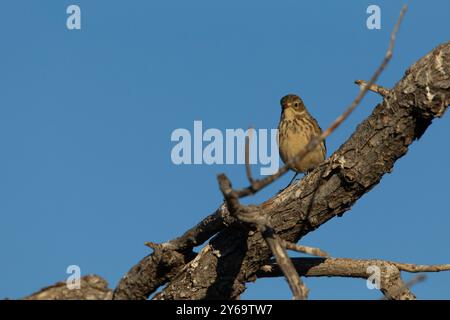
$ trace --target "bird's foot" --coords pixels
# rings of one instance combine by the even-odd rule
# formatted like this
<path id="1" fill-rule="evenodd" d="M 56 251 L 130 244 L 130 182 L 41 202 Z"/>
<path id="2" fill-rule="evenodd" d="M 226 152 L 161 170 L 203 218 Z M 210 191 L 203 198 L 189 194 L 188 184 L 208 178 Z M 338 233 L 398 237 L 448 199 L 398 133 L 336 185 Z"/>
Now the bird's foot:
<path id="1" fill-rule="evenodd" d="M 276 193 L 278 194 L 282 192 L 293 184 L 293 182 L 300 180 L 300 178 L 298 179 L 295 178 L 297 177 L 299 173 L 298 172 L 296 173 L 295 174 L 289 183 L 286 187 L 278 191 L 280 192 Z"/>

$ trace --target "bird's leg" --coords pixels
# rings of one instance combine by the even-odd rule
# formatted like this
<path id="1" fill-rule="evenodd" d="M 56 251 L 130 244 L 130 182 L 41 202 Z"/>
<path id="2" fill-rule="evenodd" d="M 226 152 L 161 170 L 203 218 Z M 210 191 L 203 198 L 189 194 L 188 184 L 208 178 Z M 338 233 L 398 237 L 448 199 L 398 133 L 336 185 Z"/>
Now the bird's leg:
<path id="1" fill-rule="evenodd" d="M 278 195 L 280 193 L 289 187 L 295 179 L 297 177 L 298 173 L 297 171 L 294 175 L 294 176 L 291 180 L 287 186 L 282 189 L 278 191 Z"/>
<path id="2" fill-rule="evenodd" d="M 289 183 L 286 188 L 290 186 L 297 176 L 298 174 L 298 172 L 296 172 L 293 177 Z"/>

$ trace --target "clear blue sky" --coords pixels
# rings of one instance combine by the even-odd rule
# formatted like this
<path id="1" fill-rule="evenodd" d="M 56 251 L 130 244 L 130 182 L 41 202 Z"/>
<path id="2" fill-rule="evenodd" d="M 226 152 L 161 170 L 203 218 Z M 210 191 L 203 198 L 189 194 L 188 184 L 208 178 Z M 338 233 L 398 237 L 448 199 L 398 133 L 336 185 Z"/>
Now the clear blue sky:
<path id="1" fill-rule="evenodd" d="M 276 128 L 280 114 L 279 99 L 287 93 L 299 93 L 322 127 L 326 127 L 351 101 L 359 90 L 352 82 L 356 79 L 368 79 L 384 55 L 390 32 L 404 1 L 245 1 L 159 1 L 3 0 L 0 7 L 0 88 L 0 253 L 0 297 L 18 298 L 65 278 L 67 265 L 80 265 L 82 274 L 95 273 L 105 277 L 113 287 L 129 268 L 150 251 L 142 244 L 146 241 L 162 242 L 177 236 L 217 208 L 222 198 L 216 184 L 216 174 L 226 172 L 237 187 L 246 184 L 244 167 L 240 165 L 174 165 L 171 161 L 171 133 L 176 127 L 192 130 L 193 120 L 202 120 L 204 128 Z M 385 176 L 377 187 L 363 198 L 342 218 L 336 218 L 302 240 L 302 244 L 320 247 L 337 257 L 378 258 L 422 264 L 449 263 L 450 219 L 448 204 L 450 173 L 448 169 L 450 122 L 448 115 L 435 121 L 420 141 L 414 143 L 407 156 L 397 162 L 392 174 Z M 431 1 L 405 1 L 411 4 L 398 36 L 394 57 L 378 84 L 390 87 L 401 78 L 406 68 L 437 45 L 450 39 L 450 1 Z M 362 279 L 306 279 L 311 299 L 377 299 L 381 293 L 366 288 Z M 354 114 L 328 141 L 329 154 L 343 143 L 381 98 L 370 93 Z M 413 291 L 422 299 L 450 298 L 450 273 L 428 274 L 427 281 L 416 286 Z M 250 284 L 243 298 L 291 298 L 284 279 L 270 279 Z M 82 12 L 82 31 L 69 31 L 66 27 L 66 7 L 71 4 L 80 5 Z M 367 30 L 366 9 L 369 4 L 378 4 L 382 11 L 382 30 Z M 258 204 L 273 195 L 289 181 L 291 174 L 250 200 Z"/>

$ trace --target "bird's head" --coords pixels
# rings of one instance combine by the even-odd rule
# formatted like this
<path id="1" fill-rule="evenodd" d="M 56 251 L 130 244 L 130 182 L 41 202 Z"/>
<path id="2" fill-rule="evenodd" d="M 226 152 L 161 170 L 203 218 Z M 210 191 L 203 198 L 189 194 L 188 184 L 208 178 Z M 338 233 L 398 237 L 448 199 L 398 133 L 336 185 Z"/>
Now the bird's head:
<path id="1" fill-rule="evenodd" d="M 303 102 L 299 96 L 292 94 L 288 94 L 281 99 L 280 103 L 282 108 L 282 112 L 289 110 L 292 112 L 301 112 L 305 110 L 305 106 Z"/>

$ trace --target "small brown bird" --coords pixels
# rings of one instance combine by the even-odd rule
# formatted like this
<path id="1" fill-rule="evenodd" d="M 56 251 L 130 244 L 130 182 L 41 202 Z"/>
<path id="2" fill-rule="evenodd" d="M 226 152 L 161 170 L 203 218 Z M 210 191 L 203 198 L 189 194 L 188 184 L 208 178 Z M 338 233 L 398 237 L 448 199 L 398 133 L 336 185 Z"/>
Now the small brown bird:
<path id="1" fill-rule="evenodd" d="M 283 97 L 280 102 L 282 109 L 280 122 L 278 128 L 278 135 L 279 153 L 281 158 L 285 163 L 296 156 L 304 148 L 305 148 L 312 138 L 320 135 L 322 131 L 315 118 L 313 118 L 307 110 L 302 100 L 296 95 L 290 94 Z M 302 158 L 296 161 L 288 167 L 296 173 L 290 183 L 294 180 L 298 173 L 307 173 L 313 169 L 325 159 L 326 155 L 326 146 L 324 140 L 312 151 Z"/>

